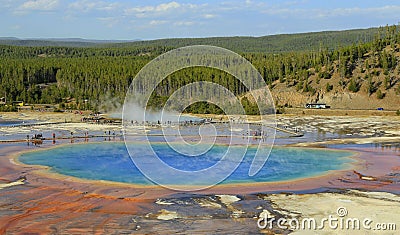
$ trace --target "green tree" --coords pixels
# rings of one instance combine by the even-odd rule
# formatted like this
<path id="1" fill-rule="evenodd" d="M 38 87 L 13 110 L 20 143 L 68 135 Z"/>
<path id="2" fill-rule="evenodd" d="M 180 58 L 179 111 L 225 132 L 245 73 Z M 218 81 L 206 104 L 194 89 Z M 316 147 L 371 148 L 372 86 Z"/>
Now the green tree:
<path id="1" fill-rule="evenodd" d="M 326 91 L 329 92 L 333 90 L 333 85 L 330 85 L 328 82 L 326 85 Z"/>
<path id="2" fill-rule="evenodd" d="M 377 98 L 379 99 L 383 99 L 385 97 L 385 93 L 384 93 L 379 89 L 376 93 Z"/>
<path id="3" fill-rule="evenodd" d="M 384 86 L 386 90 L 389 90 L 392 86 L 392 81 L 390 77 L 388 76 L 386 76 L 384 80 Z"/>
<path id="4" fill-rule="evenodd" d="M 358 92 L 360 88 L 358 82 L 355 81 L 355 79 L 351 79 L 348 87 L 349 91 L 356 93 Z"/>
<path id="5" fill-rule="evenodd" d="M 371 77 L 369 77 L 367 83 L 366 92 L 367 92 L 369 96 L 373 94 L 376 90 L 375 83 L 373 82 Z"/>

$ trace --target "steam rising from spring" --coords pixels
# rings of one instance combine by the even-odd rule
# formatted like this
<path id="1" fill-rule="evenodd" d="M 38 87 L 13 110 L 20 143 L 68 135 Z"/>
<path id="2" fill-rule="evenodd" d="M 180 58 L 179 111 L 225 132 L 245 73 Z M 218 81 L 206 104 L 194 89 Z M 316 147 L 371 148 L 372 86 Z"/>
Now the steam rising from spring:
<path id="1" fill-rule="evenodd" d="M 226 130 L 240 129 L 249 136 L 251 131 L 243 108 L 238 97 L 221 85 L 209 82 L 194 82 L 178 89 L 171 95 L 160 113 L 150 110 L 146 107 L 155 89 L 166 77 L 179 70 L 192 67 L 207 67 L 221 70 L 237 78 L 249 91 L 248 93 L 257 103 L 260 116 L 258 136 L 262 137 L 259 142 L 257 151 L 249 172 L 250 176 L 256 174 L 264 165 L 270 153 L 275 138 L 275 128 L 267 128 L 266 124 L 276 126 L 274 103 L 267 87 L 261 76 L 249 61 L 237 54 L 228 50 L 216 47 L 206 46 L 191 46 L 170 51 L 158 57 L 145 66 L 137 75 L 133 81 L 127 94 L 124 105 L 123 116 L 125 131 L 125 142 L 131 158 L 140 171 L 153 182 L 169 188 L 180 190 L 197 190 L 207 188 L 220 182 L 233 173 L 246 153 L 246 148 L 234 148 L 235 143 L 239 143 L 243 146 L 249 146 L 249 138 L 239 138 L 232 132 L 226 134 Z M 161 126 L 164 140 L 171 148 L 183 155 L 192 157 L 200 156 L 206 152 L 221 139 L 221 133 L 225 133 L 223 138 L 228 138 L 228 149 L 223 158 L 213 166 L 203 170 L 190 172 L 176 169 L 168 165 L 160 159 L 151 147 L 152 138 L 147 135 L 147 141 L 150 154 L 139 152 L 129 143 L 136 132 L 128 127 L 131 120 L 142 121 L 144 130 L 149 122 L 167 123 L 171 122 L 179 123 L 182 111 L 193 103 L 205 101 L 214 104 L 221 108 L 229 118 L 228 128 L 209 123 L 198 126 L 196 131 L 178 128 L 172 125 Z M 189 179 L 188 185 L 197 185 L 192 187 L 174 185 L 177 179 Z M 190 135 L 199 135 L 194 144 L 186 141 L 184 131 Z M 245 116 L 242 122 L 235 122 L 236 115 Z"/>

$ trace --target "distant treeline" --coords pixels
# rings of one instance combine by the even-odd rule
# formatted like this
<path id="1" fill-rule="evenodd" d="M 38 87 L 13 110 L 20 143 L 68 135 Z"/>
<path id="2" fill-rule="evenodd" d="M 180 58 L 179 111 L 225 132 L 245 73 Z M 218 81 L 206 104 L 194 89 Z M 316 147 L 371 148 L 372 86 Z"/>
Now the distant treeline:
<path id="1" fill-rule="evenodd" d="M 353 44 L 364 43 L 373 41 L 375 37 L 382 29 L 380 28 L 372 28 L 368 29 L 363 29 L 339 31 L 332 31 L 292 34 L 285 34 L 257 37 L 223 37 L 201 38 L 187 38 L 165 39 L 145 41 L 138 41 L 126 43 L 120 43 L 109 45 L 115 47 L 148 46 L 158 47 L 160 46 L 167 45 L 174 48 L 193 45 L 210 45 L 222 47 L 240 53 L 273 53 L 296 52 L 302 52 L 314 50 L 318 50 L 322 47 L 331 50 L 336 49 L 342 46 L 348 46 Z"/>
<path id="2" fill-rule="evenodd" d="M 322 46 L 329 49 L 336 49 L 342 46 L 348 46 L 357 43 L 371 42 L 382 28 L 370 28 L 368 29 L 361 29 L 338 31 L 332 31 L 276 35 L 257 37 L 222 37 L 200 38 L 184 38 L 166 39 L 143 41 L 139 41 L 119 43 L 109 43 L 101 42 L 95 43 L 87 40 L 79 41 L 78 39 L 74 41 L 68 40 L 65 41 L 40 39 L 36 40 L 22 40 L 14 38 L 0 38 L 0 45 L 22 46 L 31 47 L 77 47 L 108 48 L 123 48 L 127 49 L 136 48 L 154 48 L 165 47 L 174 48 L 193 45 L 210 45 L 217 46 L 229 49 L 239 53 L 248 52 L 275 53 L 317 50 Z"/>
<path id="3" fill-rule="evenodd" d="M 117 105 L 122 103 L 127 90 L 132 80 L 144 65 L 157 56 L 175 47 L 194 44 L 207 44 L 223 46 L 232 49 L 241 54 L 251 62 L 258 70 L 267 84 L 271 85 L 277 80 L 290 86 L 296 86 L 301 92 L 315 92 L 314 88 L 309 86 L 308 80 L 311 75 L 317 73 L 320 78 L 328 80 L 337 69 L 348 81 L 352 76 L 352 72 L 368 53 L 378 54 L 379 60 L 373 65 L 380 67 L 389 74 L 397 65 L 395 51 L 389 53 L 382 50 L 388 46 L 395 48 L 400 42 L 399 28 L 395 26 L 388 26 L 377 29 L 314 33 L 306 34 L 270 36 L 264 40 L 259 38 L 245 38 L 171 39 L 154 41 L 126 43 L 104 47 L 77 48 L 69 47 L 34 47 L 0 46 L 0 97 L 6 96 L 8 101 L 22 100 L 28 103 L 61 104 L 65 106 L 71 105 L 69 101 L 74 100 L 76 108 L 89 108 L 95 110 L 103 109 L 105 104 Z M 150 103 L 151 106 L 161 106 L 172 92 L 184 85 L 199 80 L 211 81 L 221 84 L 237 95 L 243 95 L 247 90 L 237 79 L 221 71 L 207 68 L 190 68 L 178 71 L 167 78 L 157 89 Z M 220 111 L 217 107 L 201 103 L 187 109 L 192 112 L 206 112 L 215 113 Z M 253 114 L 254 107 L 247 107 L 247 111 Z M 245 101 L 243 105 L 252 106 L 251 102 Z M 274 36 L 280 40 L 271 40 Z M 310 68 L 314 68 L 312 73 Z"/>

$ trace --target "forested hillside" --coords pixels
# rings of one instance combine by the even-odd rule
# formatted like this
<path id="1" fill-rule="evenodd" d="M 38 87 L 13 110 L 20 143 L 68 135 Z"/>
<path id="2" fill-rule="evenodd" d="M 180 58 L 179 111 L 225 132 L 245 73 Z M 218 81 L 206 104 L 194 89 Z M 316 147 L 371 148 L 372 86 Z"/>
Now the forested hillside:
<path id="1" fill-rule="evenodd" d="M 0 38 L 0 45 L 22 46 L 31 47 L 76 47 L 121 48 L 164 47 L 174 48 L 192 45 L 213 45 L 229 49 L 239 53 L 247 52 L 277 53 L 295 51 L 305 51 L 316 50 L 323 46 L 330 49 L 335 49 L 341 46 L 348 46 L 356 43 L 373 41 L 380 29 L 378 28 L 371 28 L 367 29 L 362 29 L 339 31 L 333 31 L 291 34 L 286 34 L 256 37 L 223 37 L 201 38 L 187 38 L 165 39 L 145 41 L 136 40 L 132 40 L 133 42 L 117 42 L 102 40 L 64 39 L 29 39 L 7 38 Z"/>
<path id="2" fill-rule="evenodd" d="M 357 104 L 355 108 L 374 108 L 378 106 L 393 109 L 400 109 L 400 69 L 399 65 L 400 55 L 400 34 L 397 25 L 373 30 L 352 31 L 334 32 L 335 37 L 328 33 L 300 34 L 293 36 L 287 36 L 287 40 L 280 39 L 279 45 L 272 40 L 269 48 L 267 38 L 264 44 L 253 43 L 251 47 L 243 47 L 255 38 L 232 38 L 224 43 L 247 58 L 259 71 L 271 89 L 278 106 L 303 106 L 305 102 L 325 102 L 340 108 L 352 108 L 348 102 L 368 101 L 364 106 Z M 8 101 L 21 100 L 31 104 L 61 104 L 61 107 L 82 108 L 101 110 L 109 106 L 121 104 L 131 81 L 143 66 L 158 55 L 179 46 L 201 43 L 203 39 L 192 39 L 187 41 L 183 39 L 169 39 L 165 40 L 112 45 L 105 47 L 78 48 L 72 47 L 36 47 L 0 46 L 0 97 L 6 96 Z M 199 80 L 213 81 L 227 87 L 237 95 L 244 95 L 247 91 L 236 79 L 220 71 L 206 68 L 193 68 L 179 71 L 173 74 L 160 85 L 153 97 L 151 106 L 160 106 L 173 91 L 185 84 Z M 220 112 L 214 106 L 202 104 L 190 108 L 191 112 Z M 252 113 L 252 102 L 245 102 L 248 112 Z M 212 45 L 218 45 L 218 38 L 211 38 Z M 348 37 L 349 33 L 355 37 Z M 355 35 L 354 32 L 363 32 Z M 368 34 L 374 32 L 373 36 Z"/>
<path id="3" fill-rule="evenodd" d="M 92 47 L 99 46 L 104 44 L 119 43 L 128 42 L 125 40 L 92 40 L 76 38 L 44 39 L 21 39 L 13 37 L 0 37 L 0 45 L 22 46 L 37 47 L 43 46 L 64 47 Z M 134 39 L 129 41 L 135 41 Z"/>
<path id="4" fill-rule="evenodd" d="M 374 40 L 374 39 L 381 29 L 377 28 L 372 28 L 368 29 L 363 29 L 339 31 L 332 31 L 305 33 L 293 34 L 285 34 L 257 37 L 224 37 L 202 38 L 187 38 L 165 39 L 146 41 L 139 41 L 127 43 L 121 43 L 109 45 L 113 47 L 150 46 L 155 47 L 166 46 L 175 48 L 192 45 L 213 45 L 229 49 L 239 53 L 247 52 L 268 53 L 274 53 L 293 52 L 317 50 L 322 46 L 329 49 L 336 49 L 342 46 L 348 46 L 353 44 L 370 42 Z"/>

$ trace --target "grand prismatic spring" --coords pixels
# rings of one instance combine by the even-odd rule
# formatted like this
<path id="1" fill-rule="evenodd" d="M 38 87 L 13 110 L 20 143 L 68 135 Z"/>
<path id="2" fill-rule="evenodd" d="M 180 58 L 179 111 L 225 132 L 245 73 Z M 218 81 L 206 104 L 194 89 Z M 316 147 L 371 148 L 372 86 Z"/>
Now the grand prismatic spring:
<path id="1" fill-rule="evenodd" d="M 50 171 L 53 172 L 85 179 L 96 180 L 102 180 L 134 184 L 147 185 L 152 183 L 145 178 L 131 160 L 123 143 L 105 143 L 98 144 L 94 143 L 60 147 L 43 151 L 36 151 L 24 154 L 19 157 L 20 161 L 26 164 L 48 166 Z M 334 151 L 322 149 L 290 148 L 280 147 L 274 148 L 266 164 L 259 173 L 252 177 L 248 176 L 248 170 L 256 149 L 255 147 L 250 147 L 247 152 L 236 171 L 221 183 L 223 184 L 265 182 L 274 182 L 292 180 L 316 176 L 325 174 L 333 170 L 347 169 L 352 161 L 350 157 L 353 153 L 342 151 Z M 153 148 L 165 163 L 177 169 L 191 171 L 198 171 L 212 166 L 220 160 L 228 146 L 220 145 L 216 145 L 203 155 L 194 157 L 182 155 L 176 152 L 164 143 L 151 144 Z M 138 143 L 131 143 L 137 150 L 136 158 L 145 158 L 149 156 L 145 152 L 144 144 Z M 191 181 L 183 178 L 181 182 L 174 182 L 177 184 L 191 184 Z M 159 171 L 159 169 L 154 169 L 154 171 Z M 239 146 L 235 148 L 243 148 Z"/>

